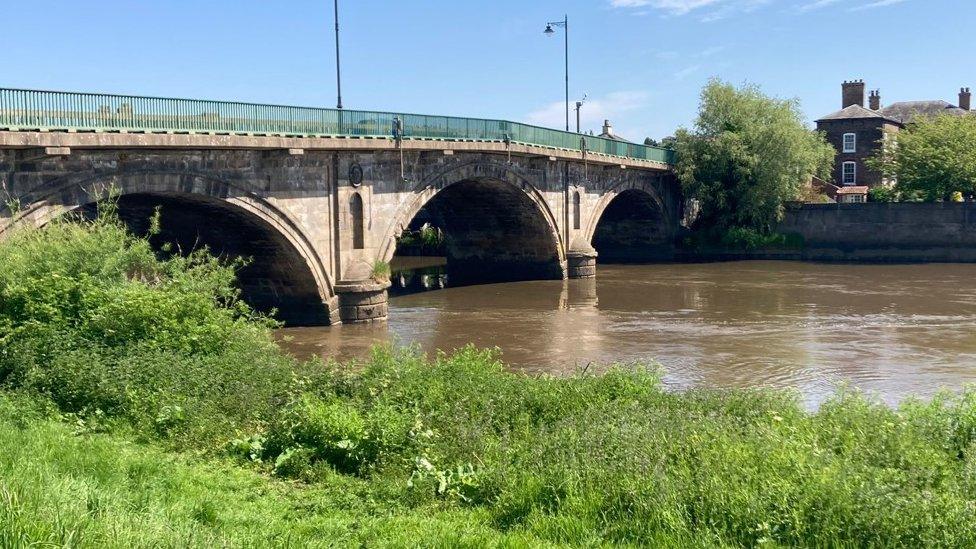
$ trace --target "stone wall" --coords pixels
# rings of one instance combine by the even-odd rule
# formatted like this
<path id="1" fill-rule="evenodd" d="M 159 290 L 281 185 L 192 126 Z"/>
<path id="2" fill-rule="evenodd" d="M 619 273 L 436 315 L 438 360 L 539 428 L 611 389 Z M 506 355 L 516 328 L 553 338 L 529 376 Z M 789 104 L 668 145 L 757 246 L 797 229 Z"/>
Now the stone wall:
<path id="1" fill-rule="evenodd" d="M 802 259 L 836 261 L 893 262 L 976 262 L 976 203 L 869 203 L 865 204 L 840 204 L 806 205 L 788 212 L 778 231 L 802 234 L 805 240 L 805 248 L 801 254 Z"/>

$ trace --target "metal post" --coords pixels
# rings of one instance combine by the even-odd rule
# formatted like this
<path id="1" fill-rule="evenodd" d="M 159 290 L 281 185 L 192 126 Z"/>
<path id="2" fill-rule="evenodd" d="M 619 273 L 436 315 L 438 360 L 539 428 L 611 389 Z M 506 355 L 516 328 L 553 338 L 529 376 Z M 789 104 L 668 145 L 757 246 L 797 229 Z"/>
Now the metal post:
<path id="1" fill-rule="evenodd" d="M 568 50 L 568 14 L 564 14 L 564 20 L 563 24 L 564 28 L 565 52 L 565 96 L 566 118 L 566 131 L 570 131 L 569 120 L 569 73 Z"/>
<path id="2" fill-rule="evenodd" d="M 338 0 L 334 0 L 335 28 L 336 58 L 337 91 L 337 109 L 342 109 L 341 84 L 340 59 L 339 30 L 339 23 Z"/>

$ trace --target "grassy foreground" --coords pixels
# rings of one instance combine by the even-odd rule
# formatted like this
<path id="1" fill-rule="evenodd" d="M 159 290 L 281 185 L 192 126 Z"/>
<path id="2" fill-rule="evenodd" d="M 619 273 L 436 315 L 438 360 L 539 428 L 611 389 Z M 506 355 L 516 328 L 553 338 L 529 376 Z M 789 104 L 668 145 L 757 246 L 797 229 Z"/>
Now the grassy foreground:
<path id="1" fill-rule="evenodd" d="M 188 258 L 161 258 L 108 215 L 88 224 L 60 222 L 11 235 L 0 247 L 0 546 L 272 546 L 289 545 L 486 546 L 605 545 L 706 546 L 976 546 L 976 392 L 906 404 L 896 411 L 854 394 L 841 394 L 814 413 L 806 412 L 792 394 L 761 391 L 664 392 L 653 368 L 619 368 L 599 377 L 531 378 L 506 372 L 492 352 L 468 349 L 429 360 L 409 351 L 376 350 L 372 358 L 354 367 L 317 363 L 300 364 L 281 354 L 268 334 L 270 323 L 236 300 L 232 270 L 201 251 Z"/>

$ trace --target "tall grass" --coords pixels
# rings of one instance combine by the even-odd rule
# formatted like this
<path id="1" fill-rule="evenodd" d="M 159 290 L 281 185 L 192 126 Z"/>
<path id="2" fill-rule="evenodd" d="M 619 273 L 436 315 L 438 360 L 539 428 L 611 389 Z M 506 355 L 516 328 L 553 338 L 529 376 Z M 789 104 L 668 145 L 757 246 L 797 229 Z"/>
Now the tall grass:
<path id="1" fill-rule="evenodd" d="M 976 537 L 976 392 L 888 408 L 856 393 L 843 392 L 811 414 L 789 393 L 762 391 L 663 391 L 654 367 L 618 367 L 601 376 L 529 377 L 508 372 L 493 352 L 470 348 L 428 359 L 410 350 L 379 349 L 361 365 L 296 364 L 271 343 L 268 321 L 241 304 L 233 287 L 233 265 L 220 264 L 202 252 L 162 260 L 109 216 L 84 224 L 62 222 L 13 235 L 0 248 L 0 445 L 0 545 L 250 545 L 317 544 L 437 545 L 872 546 L 974 546 Z"/>

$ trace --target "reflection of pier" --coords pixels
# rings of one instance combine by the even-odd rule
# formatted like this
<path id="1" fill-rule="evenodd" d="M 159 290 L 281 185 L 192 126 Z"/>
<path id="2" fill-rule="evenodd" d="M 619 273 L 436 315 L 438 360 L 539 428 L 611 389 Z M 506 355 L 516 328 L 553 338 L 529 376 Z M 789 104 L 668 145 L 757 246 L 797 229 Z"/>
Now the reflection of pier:
<path id="1" fill-rule="evenodd" d="M 564 281 L 565 306 L 562 308 L 571 309 L 580 309 L 597 308 L 599 303 L 597 292 L 597 280 L 594 278 L 584 278 L 580 279 L 572 279 Z"/>
<path id="2" fill-rule="evenodd" d="M 392 285 L 389 291 L 392 295 L 403 295 L 446 288 L 448 284 L 448 276 L 446 272 L 446 259 L 438 257 L 406 257 L 396 259 L 393 266 Z"/>

